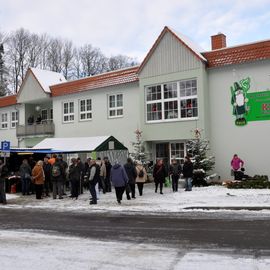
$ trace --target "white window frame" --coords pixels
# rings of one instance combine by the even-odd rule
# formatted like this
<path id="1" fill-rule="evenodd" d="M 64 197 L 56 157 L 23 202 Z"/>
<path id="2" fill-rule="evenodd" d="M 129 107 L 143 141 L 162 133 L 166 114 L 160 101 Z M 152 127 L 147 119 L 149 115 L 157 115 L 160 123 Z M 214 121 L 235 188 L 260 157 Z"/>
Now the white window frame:
<path id="1" fill-rule="evenodd" d="M 170 160 L 170 164 L 174 158 L 175 159 L 179 161 L 182 160 L 184 160 L 186 153 L 186 142 L 182 141 L 173 141 L 169 143 Z M 172 144 L 183 144 L 184 146 L 183 155 L 184 153 L 183 157 L 178 158 L 173 155 L 172 154 Z"/>
<path id="2" fill-rule="evenodd" d="M 66 101 L 62 103 L 62 111 L 63 119 L 62 117 L 63 123 L 71 123 L 75 121 L 75 110 L 74 105 L 75 107 L 75 102 L 73 101 Z M 66 114 L 65 111 L 65 104 L 68 104 L 68 111 Z M 73 103 L 73 112 L 71 112 L 70 108 L 70 104 Z M 65 117 L 68 117 L 68 120 L 65 120 Z M 74 119 L 71 119 L 72 118 Z"/>
<path id="3" fill-rule="evenodd" d="M 108 94 L 107 98 L 108 110 L 108 117 L 109 119 L 118 118 L 122 118 L 124 115 L 124 97 L 123 93 L 117 93 L 115 94 Z M 117 96 L 120 95 L 122 96 L 122 106 L 117 106 Z M 114 107 L 110 107 L 110 97 L 111 97 L 114 96 L 115 98 L 115 105 Z M 110 115 L 111 110 L 112 111 L 115 111 L 115 115 Z M 122 110 L 122 114 L 117 114 L 119 110 Z"/>
<path id="4" fill-rule="evenodd" d="M 19 119 L 19 112 L 18 110 L 16 111 L 11 111 L 10 114 L 10 128 L 12 128 L 12 129 L 17 127 Z M 13 114 L 15 114 L 15 120 L 13 120 Z"/>
<path id="5" fill-rule="evenodd" d="M 166 122 L 183 121 L 198 120 L 198 79 L 196 78 L 189 78 L 191 79 L 186 79 L 178 81 L 167 82 L 154 85 L 150 85 L 145 87 L 145 119 L 146 123 L 159 123 Z M 187 99 L 197 99 L 197 116 L 193 117 L 181 117 L 181 101 L 185 100 L 189 100 Z M 180 82 L 192 81 L 196 80 L 197 87 L 196 85 L 197 94 L 195 95 L 185 96 L 181 96 L 180 93 Z M 161 119 L 155 120 L 148 120 L 147 118 L 148 116 L 147 105 L 155 104 L 156 103 L 161 103 Z M 165 119 L 165 103 L 168 102 L 175 102 L 173 101 L 177 101 L 177 117 Z M 157 86 L 160 85 L 161 87 L 161 99 L 147 101 L 147 89 L 150 87 Z M 165 98 L 164 95 L 164 85 L 170 84 L 174 84 L 175 82 L 177 85 L 177 97 Z"/>
<path id="6" fill-rule="evenodd" d="M 6 111 L 5 113 L 1 113 L 1 129 L 8 129 L 8 114 Z M 5 116 L 5 119 L 2 118 Z"/>
<path id="7" fill-rule="evenodd" d="M 42 109 L 41 111 L 41 115 L 42 121 L 47 121 L 48 119 L 48 110 L 46 109 Z M 46 110 L 46 117 L 47 115 L 46 119 L 43 119 L 43 115 L 42 112 L 45 112 Z"/>
<path id="8" fill-rule="evenodd" d="M 79 110 L 79 121 L 84 122 L 84 121 L 88 121 L 92 120 L 92 99 L 91 98 L 87 98 L 85 99 L 80 99 L 78 103 L 80 104 L 78 104 Z M 81 102 L 84 101 L 85 103 L 85 111 L 82 111 L 81 108 Z M 90 100 L 90 105 L 91 109 L 89 110 L 87 110 L 87 101 Z M 87 115 L 90 114 L 91 116 L 90 118 L 87 118 Z M 83 119 L 81 118 L 83 114 L 84 116 L 85 114 L 85 118 Z"/>

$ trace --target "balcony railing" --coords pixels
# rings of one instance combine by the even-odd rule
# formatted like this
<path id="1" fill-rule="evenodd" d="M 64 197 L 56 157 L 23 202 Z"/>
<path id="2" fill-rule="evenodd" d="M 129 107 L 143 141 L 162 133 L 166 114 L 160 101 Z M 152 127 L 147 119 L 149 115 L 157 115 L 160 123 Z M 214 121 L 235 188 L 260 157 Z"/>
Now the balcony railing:
<path id="1" fill-rule="evenodd" d="M 37 135 L 54 135 L 55 131 L 55 127 L 53 121 L 51 120 L 44 120 L 39 123 L 35 123 L 30 125 L 29 124 L 25 125 L 18 125 L 16 131 L 17 137 L 21 137 Z"/>

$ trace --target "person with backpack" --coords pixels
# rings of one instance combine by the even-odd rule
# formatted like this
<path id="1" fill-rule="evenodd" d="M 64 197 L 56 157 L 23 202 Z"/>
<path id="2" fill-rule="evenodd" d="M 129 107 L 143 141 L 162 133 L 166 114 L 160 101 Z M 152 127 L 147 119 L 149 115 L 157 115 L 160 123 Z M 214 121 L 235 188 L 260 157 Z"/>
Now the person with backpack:
<path id="1" fill-rule="evenodd" d="M 129 179 L 128 184 L 126 191 L 126 195 L 128 200 L 132 199 L 130 197 L 129 191 L 131 191 L 132 198 L 135 199 L 135 181 L 137 176 L 137 172 L 135 167 L 133 163 L 131 158 L 129 158 L 128 157 L 127 162 L 124 166 L 124 168 Z"/>
<path id="2" fill-rule="evenodd" d="M 136 171 L 137 173 L 136 182 L 138 189 L 140 197 L 141 196 L 143 195 L 143 191 L 144 183 L 146 182 L 147 178 L 147 174 L 146 170 L 142 164 L 142 162 L 141 161 L 137 161 L 136 164 Z"/>
<path id="3" fill-rule="evenodd" d="M 181 168 L 180 164 L 178 164 L 176 159 L 173 159 L 169 169 L 169 173 L 171 177 L 172 181 L 172 186 L 173 192 L 177 192 L 178 190 L 178 183 L 181 172 L 182 171 Z"/>
<path id="4" fill-rule="evenodd" d="M 63 174 L 64 176 L 63 168 L 58 158 L 56 156 L 55 161 L 56 162 L 52 165 L 51 172 L 51 178 L 53 185 L 53 199 L 56 199 L 58 193 L 58 195 L 59 199 L 63 199 L 63 185 L 64 179 Z"/>

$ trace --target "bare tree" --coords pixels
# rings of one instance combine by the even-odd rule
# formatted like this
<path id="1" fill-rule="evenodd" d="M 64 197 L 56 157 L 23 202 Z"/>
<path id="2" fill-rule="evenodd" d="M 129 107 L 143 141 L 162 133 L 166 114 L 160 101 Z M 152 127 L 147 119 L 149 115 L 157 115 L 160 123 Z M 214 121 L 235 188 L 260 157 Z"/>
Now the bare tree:
<path id="1" fill-rule="evenodd" d="M 108 71 L 116 70 L 119 69 L 136 65 L 137 64 L 138 64 L 136 60 L 127 56 L 121 55 L 116 55 L 118 56 L 113 56 L 108 59 Z"/>
<path id="2" fill-rule="evenodd" d="M 72 41 L 66 40 L 63 44 L 62 61 L 63 70 L 62 71 L 65 78 L 68 79 L 72 76 L 71 73 L 72 66 L 72 62 L 74 54 L 73 44 Z"/>
<path id="3" fill-rule="evenodd" d="M 80 54 L 79 49 L 75 48 L 74 49 L 73 53 L 72 70 L 72 78 L 77 79 L 81 78 L 82 76 L 82 63 Z"/>
<path id="4" fill-rule="evenodd" d="M 11 34 L 8 38 L 7 43 L 8 47 L 7 45 L 8 50 L 7 51 L 9 62 L 11 66 L 10 71 L 11 69 L 12 75 L 11 73 L 13 80 L 13 89 L 16 93 L 18 89 L 20 85 L 20 84 L 24 77 L 28 67 L 27 59 L 26 55 L 30 45 L 30 32 L 22 28 L 12 33 Z"/>
<path id="5" fill-rule="evenodd" d="M 57 72 L 61 72 L 62 70 L 62 57 L 63 43 L 61 39 L 57 38 L 52 38 L 50 43 L 47 49 L 47 56 L 48 66 L 49 70 Z"/>
<path id="6" fill-rule="evenodd" d="M 43 49 L 43 44 L 42 40 L 40 36 L 36 34 L 31 34 L 30 37 L 30 43 L 27 52 L 27 60 L 28 66 L 33 67 L 37 67 L 39 66 L 41 62 L 41 58 Z"/>
<path id="7" fill-rule="evenodd" d="M 80 48 L 80 52 L 79 50 L 82 66 L 83 77 L 84 76 L 90 76 L 98 74 L 105 71 L 106 69 L 106 57 L 101 53 L 100 49 L 96 48 L 93 48 L 91 44 L 87 44 Z"/>

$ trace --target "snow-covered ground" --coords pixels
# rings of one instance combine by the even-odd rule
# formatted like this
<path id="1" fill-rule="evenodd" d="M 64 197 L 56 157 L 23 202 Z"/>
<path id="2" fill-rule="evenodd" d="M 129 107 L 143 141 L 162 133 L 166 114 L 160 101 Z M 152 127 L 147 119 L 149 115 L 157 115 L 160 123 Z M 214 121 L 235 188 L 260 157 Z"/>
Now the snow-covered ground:
<path id="1" fill-rule="evenodd" d="M 42 200 L 36 200 L 34 195 L 28 196 L 21 196 L 21 194 L 7 194 L 8 204 L 3 207 L 12 208 L 27 208 L 48 209 L 58 211 L 82 211 L 87 212 L 95 211 L 99 212 L 108 211 L 118 211 L 132 213 L 132 212 L 151 213 L 164 213 L 171 212 L 178 213 L 184 211 L 192 211 L 184 209 L 188 207 L 270 207 L 270 190 L 266 189 L 228 189 L 222 186 L 215 186 L 195 188 L 190 192 L 185 192 L 182 188 L 176 193 L 172 192 L 171 188 L 164 188 L 164 195 L 154 192 L 154 186 L 152 183 L 145 185 L 143 197 L 140 197 L 137 192 L 135 201 L 134 199 L 127 201 L 124 193 L 122 204 L 118 206 L 115 196 L 115 192 L 104 194 L 99 194 L 98 205 L 89 205 L 89 192 L 87 191 L 80 196 L 78 200 L 73 200 L 67 197 L 62 200 L 49 198 L 45 198 Z M 264 213 L 270 215 L 270 210 L 263 210 Z"/>
<path id="2" fill-rule="evenodd" d="M 130 270 L 134 269 L 139 270 L 147 269 L 194 270 L 201 270 L 205 269 L 210 270 L 242 270 L 266 270 L 270 269 L 270 258 L 265 257 L 255 258 L 251 256 L 237 255 L 233 254 L 227 250 L 217 250 L 219 251 L 197 249 L 185 251 L 163 246 L 133 243 L 117 242 L 107 242 L 81 238 L 58 236 L 30 231 L 0 231 L 0 240 L 1 238 L 0 253 L 1 269 L 16 270 L 32 270 L 36 269 L 43 270 L 47 270 L 51 269 L 56 270 L 79 270 L 77 269 L 85 270 L 96 269 L 101 270 L 105 269 L 112 270 Z"/>

